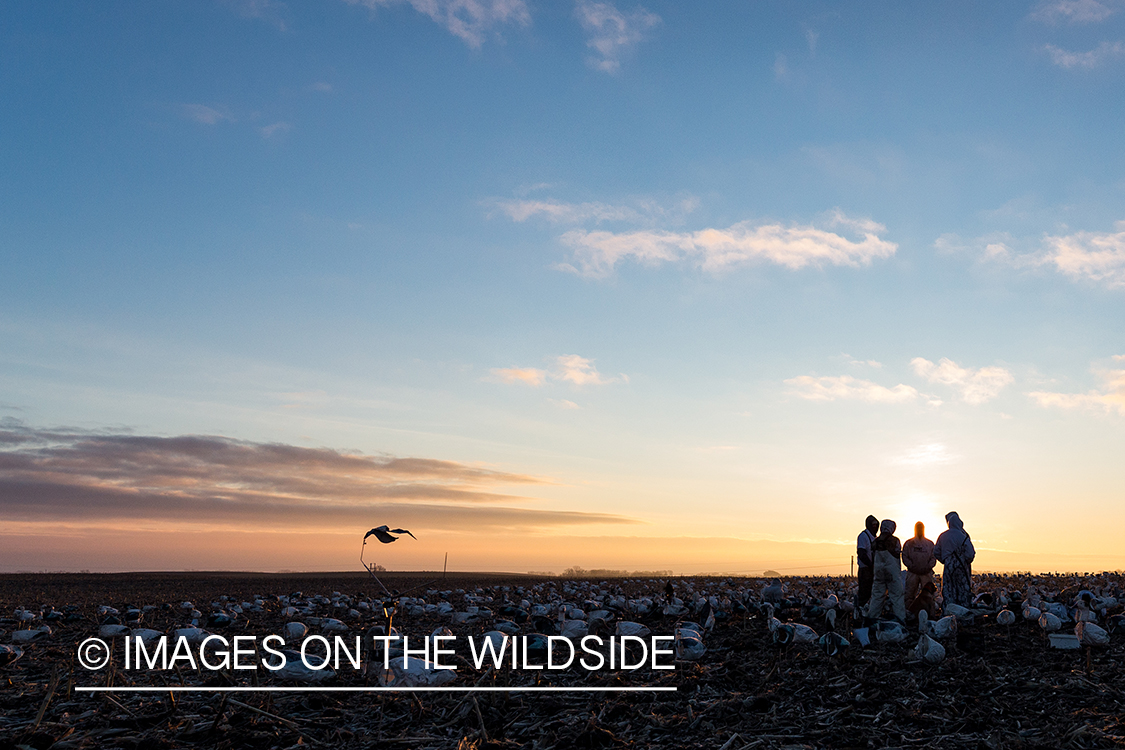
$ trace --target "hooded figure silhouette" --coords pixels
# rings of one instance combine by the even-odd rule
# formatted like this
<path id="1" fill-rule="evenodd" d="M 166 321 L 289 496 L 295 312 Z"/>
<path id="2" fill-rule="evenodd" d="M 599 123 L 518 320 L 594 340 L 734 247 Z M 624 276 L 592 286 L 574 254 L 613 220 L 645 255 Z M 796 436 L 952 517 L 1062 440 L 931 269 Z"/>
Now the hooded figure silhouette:
<path id="1" fill-rule="evenodd" d="M 934 543 L 926 538 L 924 524 L 918 521 L 915 525 L 915 536 L 905 542 L 902 551 L 902 561 L 907 570 L 905 584 L 905 602 L 908 612 L 916 613 L 921 609 L 926 609 L 929 615 L 935 615 L 932 598 L 921 603 L 917 602 L 919 595 L 926 591 L 927 584 L 933 584 L 933 569 L 936 563 L 934 552 Z"/>
<path id="2" fill-rule="evenodd" d="M 971 575 L 971 564 L 975 558 L 975 549 L 968 533 L 964 531 L 964 525 L 956 511 L 946 514 L 948 529 L 939 536 L 935 544 L 934 553 L 937 560 L 943 564 L 942 587 L 943 606 L 951 602 L 964 607 L 970 607 L 972 598 Z"/>
<path id="3" fill-rule="evenodd" d="M 869 515 L 865 521 L 865 528 L 859 535 L 857 539 L 857 572 L 859 588 L 856 606 L 861 609 L 867 604 L 871 596 L 874 573 L 874 560 L 872 545 L 876 538 L 879 528 L 879 521 L 874 515 Z"/>
<path id="4" fill-rule="evenodd" d="M 893 520 L 887 519 L 882 521 L 880 528 L 880 534 L 872 544 L 875 559 L 874 572 L 874 581 L 871 600 L 868 606 L 867 615 L 868 619 L 876 619 L 880 617 L 885 604 L 889 601 L 894 616 L 900 623 L 905 623 L 906 614 L 904 600 L 904 592 L 901 571 L 901 546 L 898 538 L 894 536 L 896 525 Z"/>

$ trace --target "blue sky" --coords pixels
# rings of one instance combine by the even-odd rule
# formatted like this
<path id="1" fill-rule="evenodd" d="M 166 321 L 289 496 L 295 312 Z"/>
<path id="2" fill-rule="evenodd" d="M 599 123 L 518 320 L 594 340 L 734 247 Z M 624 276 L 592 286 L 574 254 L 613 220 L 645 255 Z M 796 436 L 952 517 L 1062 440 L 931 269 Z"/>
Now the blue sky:
<path id="1" fill-rule="evenodd" d="M 573 523 L 528 513 L 482 534 L 436 516 L 429 489 L 407 499 L 422 511 L 371 505 L 367 514 L 402 513 L 479 567 L 558 570 L 573 564 L 665 568 L 660 555 L 613 553 L 623 536 L 702 540 L 847 541 L 868 512 L 939 531 L 943 512 L 956 508 L 994 565 L 1045 566 L 1067 554 L 1115 565 L 1125 445 L 1125 154 L 1120 146 L 1125 115 L 1125 3 L 1107 0 L 917 6 L 888 3 L 615 3 L 508 0 L 231 1 L 227 2 L 7 3 L 0 17 L 0 410 L 29 468 L 0 471 L 0 494 L 11 510 L 9 570 L 20 567 L 61 522 L 50 499 L 27 501 L 26 483 L 44 483 L 63 450 L 88 451 L 90 436 L 215 436 L 244 445 L 282 444 L 375 457 L 413 457 L 499 472 L 457 479 L 512 495 L 489 506 L 593 514 Z M 164 516 L 96 504 L 72 522 L 74 567 L 151 567 L 165 564 L 131 534 L 172 533 Z M 679 570 L 752 570 L 759 558 L 733 548 L 675 558 Z M 103 475 L 84 464 L 67 464 L 72 487 L 139 487 L 136 474 Z M 847 548 L 791 555 L 794 569 L 846 564 Z M 289 525 L 263 511 L 256 548 L 269 548 L 268 529 L 312 532 L 306 515 Z M 116 558 L 98 558 L 89 525 L 122 538 Z M 200 512 L 199 530 L 235 533 L 245 521 Z M 232 481 L 217 447 L 206 465 L 224 480 L 198 489 L 221 495 Z M 304 566 L 345 568 L 322 539 Z M 171 497 L 186 480 L 170 470 L 145 488 Z M 1058 529 L 1058 508 L 1108 524 Z M 356 531 L 337 517 L 314 529 L 328 540 Z M 421 543 L 400 562 L 417 567 L 441 553 Z M 315 508 L 340 488 L 284 500 Z M 491 558 L 479 538 L 515 551 Z M 212 567 L 237 565 L 214 552 Z"/>

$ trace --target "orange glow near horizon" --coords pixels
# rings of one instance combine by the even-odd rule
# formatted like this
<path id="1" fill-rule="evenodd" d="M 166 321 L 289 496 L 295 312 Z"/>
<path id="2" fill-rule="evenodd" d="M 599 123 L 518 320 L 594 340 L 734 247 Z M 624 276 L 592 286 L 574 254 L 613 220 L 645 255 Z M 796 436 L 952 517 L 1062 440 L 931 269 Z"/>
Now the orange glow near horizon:
<path id="1" fill-rule="evenodd" d="M 633 571 L 671 571 L 676 575 L 717 574 L 760 576 L 768 569 L 790 576 L 848 573 L 855 544 L 761 541 L 711 537 L 478 536 L 420 532 L 416 543 L 407 537 L 387 546 L 370 544 L 364 559 L 398 571 L 441 571 L 445 554 L 449 552 L 450 570 L 485 572 L 560 572 L 571 567 Z M 65 530 L 61 534 L 8 532 L 0 536 L 5 551 L 2 572 L 36 571 L 93 572 L 207 570 L 294 572 L 363 570 L 359 561 L 363 530 L 346 533 L 301 532 L 165 531 Z M 976 572 L 1021 570 L 1044 571 L 1083 571 L 1125 569 L 1125 557 L 1065 555 L 1002 552 L 978 547 Z"/>
<path id="2" fill-rule="evenodd" d="M 818 486 L 815 479 L 717 483 L 706 489 L 689 475 L 665 482 L 660 472 L 603 483 L 549 480 L 528 471 L 514 472 L 475 463 L 386 456 L 203 436 L 162 437 L 37 430 L 20 426 L 9 430 L 0 485 L 7 520 L 0 532 L 0 570 L 357 570 L 362 533 L 383 523 L 412 530 L 417 537 L 370 550 L 391 570 L 438 569 L 447 551 L 455 570 L 559 572 L 568 568 L 750 574 L 772 569 L 787 574 L 847 573 L 865 514 L 895 519 L 900 540 L 911 538 L 915 521 L 921 520 L 931 541 L 945 530 L 944 513 L 957 509 L 978 548 L 976 570 L 1116 569 L 1124 566 L 1109 524 L 1049 526 L 1041 522 L 1054 490 L 1040 485 L 1038 498 L 951 471 L 926 475 L 912 463 L 899 477 L 861 464 L 850 468 L 847 480 Z M 1094 491 L 1067 506 L 1078 514 L 1099 506 Z M 950 456 L 947 450 L 909 451 L 910 461 Z M 1007 511 L 1018 496 L 1028 511 L 1015 516 Z M 745 487 L 761 487 L 748 503 Z"/>

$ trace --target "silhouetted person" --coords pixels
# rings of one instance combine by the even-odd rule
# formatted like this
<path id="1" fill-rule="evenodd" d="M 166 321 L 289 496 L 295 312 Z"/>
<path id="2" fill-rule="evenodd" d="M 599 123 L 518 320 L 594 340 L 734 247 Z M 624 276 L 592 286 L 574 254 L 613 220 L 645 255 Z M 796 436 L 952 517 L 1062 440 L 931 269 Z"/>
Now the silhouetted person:
<path id="1" fill-rule="evenodd" d="M 674 599 L 674 590 L 672 582 L 669 580 L 667 582 L 664 590 L 666 603 L 671 604 Z"/>
<path id="2" fill-rule="evenodd" d="M 873 620 L 880 617 L 885 604 L 889 601 L 894 618 L 905 624 L 906 613 L 903 597 L 903 588 L 901 562 L 901 545 L 894 533 L 897 527 L 893 520 L 887 519 L 882 521 L 879 535 L 872 544 L 874 556 L 874 578 L 871 598 L 866 613 L 868 619 Z"/>
<path id="3" fill-rule="evenodd" d="M 975 558 L 975 549 L 968 534 L 964 529 L 963 523 L 956 512 L 950 512 L 945 517 L 949 528 L 939 536 L 936 542 L 934 552 L 937 560 L 943 564 L 942 587 L 943 603 L 952 602 L 965 607 L 970 607 L 972 598 L 971 575 L 971 564 Z"/>
<path id="4" fill-rule="evenodd" d="M 905 542 L 902 548 L 902 562 L 907 570 L 905 584 L 904 599 L 907 610 L 916 614 L 921 609 L 925 608 L 930 616 L 936 613 L 929 609 L 933 605 L 915 608 L 914 604 L 926 585 L 933 582 L 933 571 L 936 561 L 933 542 L 925 538 L 925 531 L 923 522 L 916 522 L 915 527 L 915 536 Z"/>
<path id="5" fill-rule="evenodd" d="M 879 530 L 879 520 L 870 514 L 865 521 L 866 528 L 857 537 L 857 569 L 859 589 L 858 593 L 857 606 L 861 609 L 866 606 L 871 597 L 874 572 L 874 559 L 872 551 L 872 544 L 875 540 Z"/>

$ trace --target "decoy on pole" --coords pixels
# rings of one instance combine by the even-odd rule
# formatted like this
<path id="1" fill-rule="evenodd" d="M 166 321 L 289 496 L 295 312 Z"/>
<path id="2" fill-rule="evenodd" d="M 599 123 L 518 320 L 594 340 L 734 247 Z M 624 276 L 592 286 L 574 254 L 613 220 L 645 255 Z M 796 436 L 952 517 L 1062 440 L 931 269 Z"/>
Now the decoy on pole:
<path id="1" fill-rule="evenodd" d="M 417 538 L 409 531 L 404 529 L 391 529 L 386 525 L 374 528 L 367 532 L 364 537 L 364 543 L 366 544 L 367 538 L 373 535 L 382 543 L 389 543 L 397 541 L 398 537 L 392 536 L 390 534 L 408 535 L 415 539 Z"/>
<path id="2" fill-rule="evenodd" d="M 398 537 L 391 535 L 396 534 L 400 535 L 405 534 L 410 536 L 411 538 L 416 539 L 410 531 L 400 528 L 390 529 L 388 525 L 383 525 L 372 529 L 365 534 L 361 548 L 361 563 L 388 596 L 393 596 L 390 591 L 386 588 L 375 574 L 376 566 L 374 563 L 368 565 L 364 560 L 364 554 L 368 538 L 374 536 L 381 542 L 385 544 L 397 541 Z"/>

